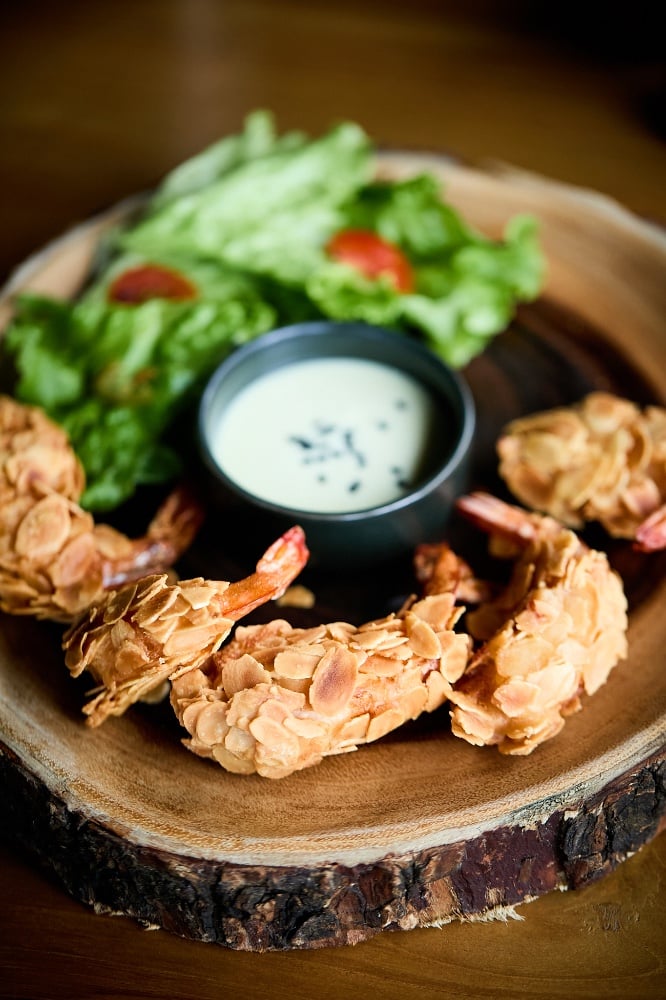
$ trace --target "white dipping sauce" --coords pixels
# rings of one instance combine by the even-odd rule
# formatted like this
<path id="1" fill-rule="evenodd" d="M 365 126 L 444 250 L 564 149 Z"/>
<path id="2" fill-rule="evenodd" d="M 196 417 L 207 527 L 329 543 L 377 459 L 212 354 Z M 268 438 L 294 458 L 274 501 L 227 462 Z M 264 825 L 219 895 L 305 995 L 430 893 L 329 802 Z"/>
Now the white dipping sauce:
<path id="1" fill-rule="evenodd" d="M 349 357 L 332 357 L 295 362 L 279 368 L 247 385 L 221 412 L 217 426 L 211 428 L 211 449 L 216 462 L 229 478 L 250 494 L 278 505 L 318 513 L 337 513 L 361 510 L 389 503 L 410 491 L 422 475 L 437 410 L 429 392 L 415 378 L 382 363 Z"/>

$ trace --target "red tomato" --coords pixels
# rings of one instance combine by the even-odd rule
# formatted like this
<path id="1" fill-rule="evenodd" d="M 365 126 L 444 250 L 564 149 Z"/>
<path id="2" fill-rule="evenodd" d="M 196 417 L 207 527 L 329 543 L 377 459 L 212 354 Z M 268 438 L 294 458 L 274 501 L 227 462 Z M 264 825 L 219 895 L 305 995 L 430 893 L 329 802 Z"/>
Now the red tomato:
<path id="1" fill-rule="evenodd" d="M 129 269 L 121 273 L 112 283 L 108 291 L 108 299 L 113 302 L 131 304 L 139 304 L 154 298 L 162 298 L 179 301 L 195 298 L 198 292 L 193 284 L 179 272 L 160 265 L 148 264 Z"/>
<path id="2" fill-rule="evenodd" d="M 334 259 L 354 267 L 368 278 L 375 279 L 382 275 L 388 276 L 398 291 L 404 293 L 411 292 L 414 287 L 413 273 L 409 262 L 403 252 L 396 246 L 371 230 L 349 229 L 341 231 L 332 237 L 326 248 L 328 255 Z"/>

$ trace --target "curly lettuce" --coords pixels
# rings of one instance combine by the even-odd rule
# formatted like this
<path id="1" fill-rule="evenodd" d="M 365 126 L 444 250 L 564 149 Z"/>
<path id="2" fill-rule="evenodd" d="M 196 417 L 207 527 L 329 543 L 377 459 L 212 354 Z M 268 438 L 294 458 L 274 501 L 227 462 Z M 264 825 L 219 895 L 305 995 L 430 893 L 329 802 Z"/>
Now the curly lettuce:
<path id="1" fill-rule="evenodd" d="M 276 313 L 246 276 L 223 272 L 218 265 L 219 285 L 193 301 L 177 302 L 155 298 L 136 305 L 113 305 L 96 292 L 72 304 L 26 294 L 18 299 L 16 316 L 6 336 L 6 346 L 14 356 L 18 376 L 15 392 L 20 400 L 43 407 L 55 421 L 65 427 L 86 471 L 87 486 L 81 503 L 95 511 L 110 511 L 132 495 L 138 485 L 165 481 L 177 474 L 181 464 L 176 450 L 165 442 L 165 434 L 201 390 L 208 376 L 232 349 L 275 326 Z M 187 274 L 195 279 L 203 274 L 200 268 L 190 267 Z"/>

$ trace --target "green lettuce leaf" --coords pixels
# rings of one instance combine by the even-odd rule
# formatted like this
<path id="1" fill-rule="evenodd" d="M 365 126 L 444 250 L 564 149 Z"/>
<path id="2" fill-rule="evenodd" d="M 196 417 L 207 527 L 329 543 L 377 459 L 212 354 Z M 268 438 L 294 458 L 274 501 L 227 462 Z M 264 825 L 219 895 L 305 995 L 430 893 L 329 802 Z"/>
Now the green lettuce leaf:
<path id="1" fill-rule="evenodd" d="M 78 455 L 86 470 L 87 484 L 80 503 L 89 510 L 98 511 L 112 510 L 133 494 L 138 485 L 160 483 L 175 477 L 181 469 L 181 461 L 175 450 L 160 441 L 160 436 L 164 428 L 151 407 L 112 405 L 96 397 L 92 397 L 60 414 L 60 422 L 68 432 Z"/>
<path id="2" fill-rule="evenodd" d="M 179 464 L 176 454 L 163 443 L 163 435 L 202 388 L 209 375 L 232 349 L 275 326 L 276 313 L 250 278 L 220 270 L 220 286 L 207 298 L 176 302 L 156 298 L 135 306 L 108 303 L 97 287 L 75 304 L 60 303 L 34 296 L 19 297 L 16 316 L 5 343 L 14 360 L 18 375 L 15 395 L 24 402 L 40 406 L 67 430 L 86 471 L 87 487 L 83 503 L 92 510 L 109 510 L 128 498 L 139 484 L 170 480 Z M 212 280 L 210 265 L 190 271 L 193 278 Z"/>
<path id="3" fill-rule="evenodd" d="M 346 227 L 373 230 L 402 249 L 413 264 L 417 264 L 431 258 L 449 254 L 456 249 L 467 244 L 474 236 L 458 213 L 442 199 L 441 186 L 431 175 L 420 175 L 406 180 L 393 182 L 384 181 L 371 183 L 362 189 L 355 200 L 346 207 Z"/>
<path id="4" fill-rule="evenodd" d="M 344 219 L 342 207 L 370 177 L 372 168 L 370 143 L 364 132 L 356 124 L 346 123 L 336 127 L 323 137 L 300 145 L 274 148 L 265 155 L 241 163 L 207 186 L 166 203 L 160 201 L 149 207 L 145 217 L 119 238 L 122 248 L 150 258 L 161 252 L 216 259 L 254 273 L 264 273 L 289 283 L 301 282 L 312 269 L 313 256 L 322 255 L 322 247 L 328 235 L 340 227 Z"/>
<path id="5" fill-rule="evenodd" d="M 243 129 L 239 134 L 226 136 L 182 163 L 165 177 L 152 199 L 152 209 L 156 210 L 174 199 L 200 191 L 244 164 L 281 150 L 287 151 L 299 148 L 308 141 L 305 133 L 293 131 L 280 136 L 276 132 L 274 117 L 266 110 L 259 110 L 247 115 Z"/>

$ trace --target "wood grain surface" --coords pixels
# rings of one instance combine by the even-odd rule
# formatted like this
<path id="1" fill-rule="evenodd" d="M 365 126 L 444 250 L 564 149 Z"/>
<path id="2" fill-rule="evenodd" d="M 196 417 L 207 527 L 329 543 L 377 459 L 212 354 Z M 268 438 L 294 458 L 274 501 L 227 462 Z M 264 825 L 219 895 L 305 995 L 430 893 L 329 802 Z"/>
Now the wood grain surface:
<path id="1" fill-rule="evenodd" d="M 519 4 L 501 18 L 491 3 L 460 11 L 453 5 L 415 4 L 408 11 L 390 4 L 322 5 L 291 3 L 139 3 L 126 5 L 71 3 L 56 16 L 50 4 L 32 3 L 10 14 L 3 35 L 3 81 L 13 96 L 1 111 L 3 218 L 0 265 L 8 270 L 47 238 L 125 195 L 151 185 L 166 169 L 222 132 L 236 128 L 244 112 L 257 105 L 274 107 L 283 125 L 321 130 L 338 117 L 355 117 L 386 146 L 453 150 L 470 161 L 496 159 L 605 192 L 645 215 L 664 219 L 664 145 L 646 115 L 653 65 L 600 54 L 556 41 L 523 23 Z M 229 987 L 240 996 L 263 996 L 269 984 L 294 996 L 339 995 L 342 988 L 374 989 L 378 996 L 416 995 L 467 996 L 505 996 L 658 996 L 664 993 L 663 953 L 658 950 L 664 915 L 658 884 L 664 868 L 663 836 L 600 883 L 571 895 L 556 894 L 522 908 L 526 922 L 411 932 L 324 956 L 235 956 L 90 914 L 55 889 L 14 852 L 3 857 L 3 892 L 13 902 L 3 910 L 2 963 L 11 974 L 0 988 L 8 996 L 212 996 Z M 641 304 L 630 278 L 618 292 L 627 309 L 628 329 L 617 336 L 640 344 Z M 658 384 L 660 376 L 649 349 L 639 347 L 635 362 L 642 376 Z M 588 319 L 605 328 L 612 318 L 599 302 Z M 124 952 L 120 965 L 109 958 L 114 949 Z"/>

